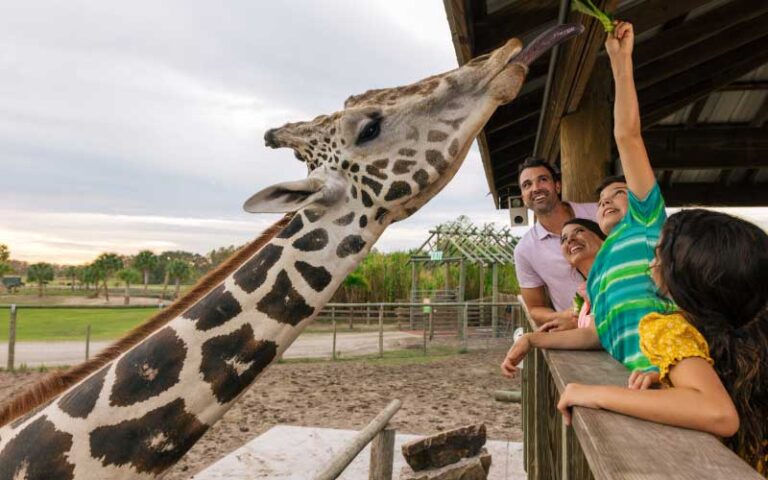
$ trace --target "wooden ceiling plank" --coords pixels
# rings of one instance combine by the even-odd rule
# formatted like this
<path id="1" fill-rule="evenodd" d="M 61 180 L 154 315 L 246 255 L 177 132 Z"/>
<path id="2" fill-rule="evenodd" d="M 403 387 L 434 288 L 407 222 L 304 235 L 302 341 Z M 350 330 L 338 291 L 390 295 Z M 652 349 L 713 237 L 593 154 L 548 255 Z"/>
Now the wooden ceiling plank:
<path id="1" fill-rule="evenodd" d="M 645 143 L 650 146 L 661 147 L 668 145 L 673 145 L 679 150 L 691 148 L 735 150 L 747 149 L 752 150 L 768 150 L 768 128 L 752 128 L 738 125 L 730 126 L 701 126 L 690 129 L 678 126 L 649 129 L 643 132 Z M 766 166 L 768 166 L 768 158 L 766 158 Z"/>
<path id="2" fill-rule="evenodd" d="M 685 14 L 709 2 L 711 0 L 646 0 L 646 1 L 634 3 L 616 12 L 616 18 L 632 22 L 636 35 L 638 35 L 654 27 L 665 23 L 677 17 Z"/>
<path id="3" fill-rule="evenodd" d="M 757 184 L 743 185 L 737 188 L 708 183 L 677 183 L 666 188 L 662 187 L 662 192 L 666 205 L 672 207 L 692 205 L 709 206 L 763 206 L 768 204 L 768 184 Z"/>
<path id="4" fill-rule="evenodd" d="M 768 90 L 768 80 L 764 80 L 762 81 L 747 81 L 735 82 L 725 86 L 719 89 L 719 91 L 761 91 Z"/>
<path id="5" fill-rule="evenodd" d="M 764 0 L 738 0 L 709 11 L 682 24 L 672 29 L 663 31 L 636 46 L 633 58 L 636 70 L 651 62 L 676 53 L 693 44 L 699 43 L 708 38 L 716 36 L 722 41 L 727 38 L 718 34 L 733 25 L 748 21 L 768 12 L 768 3 Z"/>
<path id="6" fill-rule="evenodd" d="M 657 59 L 640 68 L 636 68 L 635 78 L 637 87 L 640 91 L 652 85 L 656 84 L 719 56 L 740 49 L 745 45 L 763 37 L 768 33 L 768 12 L 746 22 L 736 24 L 722 31 L 720 35 L 708 38 L 680 50 L 674 54 Z"/>
<path id="7" fill-rule="evenodd" d="M 768 51 L 765 47 L 768 35 L 732 52 L 727 53 L 702 65 L 697 66 L 639 92 L 642 120 L 645 127 L 650 126 L 689 104 L 734 81 L 768 62 Z"/>
<path id="8" fill-rule="evenodd" d="M 444 6 L 457 59 L 459 66 L 467 63 L 472 57 L 472 41 L 468 29 L 466 19 L 465 4 L 464 0 L 443 0 Z"/>

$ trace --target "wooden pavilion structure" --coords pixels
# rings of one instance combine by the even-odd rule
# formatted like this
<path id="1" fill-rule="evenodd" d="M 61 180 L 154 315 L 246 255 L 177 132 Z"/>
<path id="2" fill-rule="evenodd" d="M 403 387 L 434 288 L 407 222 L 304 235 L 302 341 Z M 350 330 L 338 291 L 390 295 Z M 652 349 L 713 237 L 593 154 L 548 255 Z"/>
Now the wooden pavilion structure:
<path id="1" fill-rule="evenodd" d="M 768 0 L 594 0 L 595 5 L 633 23 L 636 31 L 635 66 L 645 140 L 667 205 L 768 206 Z M 619 167 L 611 136 L 611 80 L 603 45 L 605 35 L 598 22 L 571 11 L 569 0 L 443 0 L 459 65 L 500 45 L 513 35 L 527 42 L 548 26 L 569 21 L 583 22 L 586 32 L 532 65 L 526 84 L 516 100 L 495 113 L 478 138 L 488 184 L 497 208 L 507 208 L 507 197 L 519 195 L 517 180 L 518 166 L 527 156 L 539 156 L 561 166 L 564 198 L 576 201 L 591 201 L 594 187 L 605 175 L 616 173 Z"/>
<path id="2" fill-rule="evenodd" d="M 667 206 L 767 206 L 768 198 L 768 0 L 592 0 L 598 7 L 634 24 L 636 36 L 634 61 L 645 143 Z M 561 167 L 564 200 L 595 201 L 594 189 L 605 175 L 620 173 L 612 135 L 612 87 L 607 58 L 603 51 L 604 33 L 598 22 L 571 11 L 571 0 L 443 0 L 459 65 L 496 48 L 513 35 L 527 42 L 552 25 L 574 21 L 584 23 L 586 32 L 532 64 L 526 83 L 514 102 L 497 110 L 478 137 L 486 177 L 496 208 L 507 208 L 509 198 L 520 195 L 517 179 L 519 165 L 527 156 L 537 156 Z M 526 357 L 522 384 L 523 396 L 524 463 L 529 479 L 763 478 L 714 437 L 708 434 L 651 423 L 610 412 L 583 408 L 573 408 L 573 428 L 567 427 L 556 409 L 558 397 L 568 383 L 626 385 L 628 371 L 604 352 L 536 351 Z"/>

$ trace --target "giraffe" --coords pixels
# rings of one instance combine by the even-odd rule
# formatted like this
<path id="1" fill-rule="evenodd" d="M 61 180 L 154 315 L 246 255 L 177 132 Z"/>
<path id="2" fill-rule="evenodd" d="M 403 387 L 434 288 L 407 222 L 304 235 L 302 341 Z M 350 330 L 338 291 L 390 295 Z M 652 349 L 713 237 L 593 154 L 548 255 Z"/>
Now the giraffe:
<path id="1" fill-rule="evenodd" d="M 243 206 L 249 212 L 284 212 L 286 217 L 175 305 L 92 362 L 38 386 L 0 412 L 0 480 L 147 479 L 160 477 L 222 416 L 268 366 L 287 349 L 376 242 L 387 226 L 414 213 L 446 185 L 458 169 L 475 137 L 497 107 L 512 100 L 520 90 L 531 61 L 551 47 L 583 30 L 579 25 L 564 25 L 548 30 L 525 48 L 514 38 L 488 56 L 482 56 L 457 69 L 404 87 L 374 90 L 349 98 L 340 112 L 266 131 L 265 140 L 267 147 L 293 149 L 298 159 L 307 164 L 308 176 L 302 180 L 274 185 L 251 196 Z"/>

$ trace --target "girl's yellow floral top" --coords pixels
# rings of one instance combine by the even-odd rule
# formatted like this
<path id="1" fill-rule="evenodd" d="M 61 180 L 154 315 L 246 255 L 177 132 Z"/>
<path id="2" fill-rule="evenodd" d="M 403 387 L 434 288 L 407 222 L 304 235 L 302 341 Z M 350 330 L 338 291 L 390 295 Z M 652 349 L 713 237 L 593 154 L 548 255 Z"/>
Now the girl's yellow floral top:
<path id="1" fill-rule="evenodd" d="M 660 380 L 664 383 L 669 384 L 667 376 L 671 367 L 675 365 L 685 358 L 698 357 L 702 358 L 713 364 L 707 342 L 699 331 L 689 323 L 679 313 L 667 314 L 652 313 L 647 315 L 640 321 L 638 329 L 641 349 L 651 363 L 659 367 Z"/>
<path id="2" fill-rule="evenodd" d="M 653 365 L 659 366 L 660 379 L 664 384 L 669 384 L 668 375 L 670 368 L 686 358 L 699 357 L 705 359 L 712 365 L 714 360 L 710 357 L 708 344 L 702 334 L 678 313 L 670 314 L 651 313 L 645 316 L 639 323 L 640 348 Z M 759 473 L 768 478 L 768 456 L 754 466 Z"/>

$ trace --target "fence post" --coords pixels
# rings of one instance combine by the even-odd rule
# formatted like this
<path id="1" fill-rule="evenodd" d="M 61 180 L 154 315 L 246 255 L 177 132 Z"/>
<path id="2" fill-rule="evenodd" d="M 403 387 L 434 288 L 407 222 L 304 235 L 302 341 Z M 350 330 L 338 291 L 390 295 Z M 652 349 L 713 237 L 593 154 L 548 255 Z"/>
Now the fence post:
<path id="1" fill-rule="evenodd" d="M 15 351 L 16 332 L 17 312 L 17 308 L 15 304 L 12 304 L 10 308 L 9 336 L 8 343 L 8 360 L 7 367 L 8 371 L 14 371 Z"/>
<path id="2" fill-rule="evenodd" d="M 353 330 L 353 321 L 355 313 L 354 307 L 349 307 L 348 306 L 347 311 L 349 322 L 349 330 Z"/>
<path id="3" fill-rule="evenodd" d="M 384 349 L 383 334 L 384 330 L 383 326 L 384 314 L 384 305 L 380 303 L 379 310 L 379 358 L 383 358 Z"/>
<path id="4" fill-rule="evenodd" d="M 337 329 L 335 313 L 335 307 L 331 307 L 331 317 L 333 328 L 333 333 L 332 356 L 332 360 L 336 360 L 337 356 L 336 351 L 337 333 Z"/>
<path id="5" fill-rule="evenodd" d="M 394 452 L 395 434 L 395 430 L 390 428 L 384 428 L 373 439 L 371 445 L 371 449 L 369 475 L 369 480 L 391 480 L 393 472 Z"/>
<path id="6" fill-rule="evenodd" d="M 465 302 L 464 306 L 463 325 L 462 331 L 463 347 L 466 350 L 468 347 L 468 326 L 469 308 L 469 304 Z"/>
<path id="7" fill-rule="evenodd" d="M 429 339 L 430 341 L 434 339 L 434 328 L 433 317 L 433 313 L 434 312 L 430 311 L 429 318 Z"/>
<path id="8" fill-rule="evenodd" d="M 370 325 L 370 305 L 366 305 L 366 325 Z"/>
<path id="9" fill-rule="evenodd" d="M 425 356 L 427 353 L 427 342 L 428 330 L 429 326 L 427 321 L 426 320 L 423 324 L 423 352 Z M 428 318 L 431 320 L 432 315 L 431 312 L 428 314 Z"/>
<path id="10" fill-rule="evenodd" d="M 85 360 L 87 361 L 89 360 L 90 352 L 90 346 L 91 328 L 91 324 L 87 325 L 86 334 L 85 356 Z"/>

